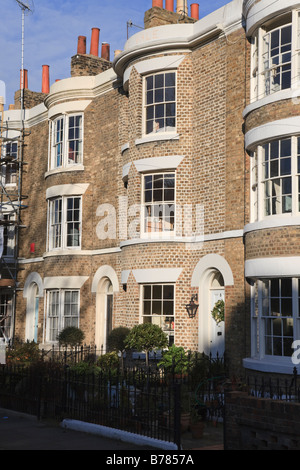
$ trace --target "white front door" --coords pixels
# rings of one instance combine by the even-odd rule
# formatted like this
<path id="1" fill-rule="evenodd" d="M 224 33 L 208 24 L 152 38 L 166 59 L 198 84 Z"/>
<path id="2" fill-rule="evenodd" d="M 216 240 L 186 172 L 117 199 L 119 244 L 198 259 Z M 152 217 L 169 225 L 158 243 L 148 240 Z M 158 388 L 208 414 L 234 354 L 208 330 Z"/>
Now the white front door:
<path id="1" fill-rule="evenodd" d="M 210 329 L 211 333 L 210 338 L 210 352 L 213 358 L 217 357 L 217 353 L 219 357 L 223 357 L 225 350 L 225 322 L 217 323 L 210 314 L 210 323 L 211 328 Z M 224 289 L 211 289 L 211 293 L 210 312 L 212 311 L 217 301 L 222 300 L 224 301 L 225 297 L 224 293 Z"/>

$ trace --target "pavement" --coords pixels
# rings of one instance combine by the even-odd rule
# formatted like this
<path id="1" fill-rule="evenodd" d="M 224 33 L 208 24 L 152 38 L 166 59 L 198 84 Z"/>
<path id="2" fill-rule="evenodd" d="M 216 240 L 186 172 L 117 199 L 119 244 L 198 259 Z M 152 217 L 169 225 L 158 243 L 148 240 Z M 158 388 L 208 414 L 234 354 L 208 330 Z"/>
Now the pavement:
<path id="1" fill-rule="evenodd" d="M 0 450 L 6 450 L 10 451 L 19 450 L 98 450 L 116 453 L 125 451 L 127 453 L 131 451 L 135 456 L 138 451 L 154 451 L 153 446 L 139 445 L 88 433 L 64 428 L 55 422 L 37 420 L 36 417 L 14 411 L 3 409 L 0 408 Z M 192 437 L 190 433 L 183 434 L 182 439 L 183 450 L 187 451 L 192 450 L 223 450 L 222 426 L 217 429 L 209 425 L 206 429 L 202 438 L 196 441 Z"/>

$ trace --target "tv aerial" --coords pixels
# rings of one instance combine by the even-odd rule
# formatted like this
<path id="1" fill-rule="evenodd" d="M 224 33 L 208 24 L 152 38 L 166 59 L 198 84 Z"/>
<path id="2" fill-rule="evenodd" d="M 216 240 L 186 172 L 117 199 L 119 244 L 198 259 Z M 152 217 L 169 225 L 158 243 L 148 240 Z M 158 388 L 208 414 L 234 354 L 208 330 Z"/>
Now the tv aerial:
<path id="1" fill-rule="evenodd" d="M 22 29 L 21 50 L 21 111 L 24 112 L 24 39 L 25 19 L 25 15 L 27 15 L 33 13 L 34 9 L 34 4 L 33 0 L 26 0 L 26 3 L 21 1 L 22 0 L 15 0 L 17 4 L 18 4 L 22 11 Z M 23 122 L 23 117 L 21 118 L 22 122 Z"/>

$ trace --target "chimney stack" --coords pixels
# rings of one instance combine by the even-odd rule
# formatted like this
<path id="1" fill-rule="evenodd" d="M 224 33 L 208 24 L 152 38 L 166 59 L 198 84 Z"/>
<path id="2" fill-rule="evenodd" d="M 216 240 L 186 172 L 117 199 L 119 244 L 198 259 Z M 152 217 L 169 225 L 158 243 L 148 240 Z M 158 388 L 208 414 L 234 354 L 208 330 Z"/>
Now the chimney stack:
<path id="1" fill-rule="evenodd" d="M 163 8 L 163 0 L 152 0 L 152 8 L 155 7 Z"/>
<path id="2" fill-rule="evenodd" d="M 78 42 L 77 53 L 80 54 L 86 54 L 86 37 L 84 36 L 79 36 L 78 38 Z"/>
<path id="3" fill-rule="evenodd" d="M 191 5 L 191 18 L 198 20 L 199 20 L 199 4 L 195 3 L 194 3 L 192 4 Z"/>
<path id="4" fill-rule="evenodd" d="M 101 58 L 106 60 L 109 61 L 110 61 L 110 45 L 107 43 L 102 43 L 101 56 Z"/>
<path id="5" fill-rule="evenodd" d="M 166 5 L 165 9 L 172 12 L 174 11 L 174 0 L 166 0 Z"/>
<path id="6" fill-rule="evenodd" d="M 43 65 L 42 68 L 42 93 L 44 93 L 49 94 L 50 90 L 49 70 L 49 66 L 47 65 Z"/>
<path id="7" fill-rule="evenodd" d="M 24 69 L 23 70 L 24 73 L 22 75 L 22 68 L 20 71 L 20 88 L 21 90 L 23 86 L 23 89 L 28 89 L 28 70 Z"/>
<path id="8" fill-rule="evenodd" d="M 183 11 L 186 16 L 188 15 L 187 0 L 177 0 L 177 8 L 176 10 L 178 14 L 181 14 Z"/>
<path id="9" fill-rule="evenodd" d="M 91 44 L 90 49 L 90 54 L 96 56 L 100 55 L 99 54 L 99 41 L 100 29 L 98 28 L 92 28 Z"/>

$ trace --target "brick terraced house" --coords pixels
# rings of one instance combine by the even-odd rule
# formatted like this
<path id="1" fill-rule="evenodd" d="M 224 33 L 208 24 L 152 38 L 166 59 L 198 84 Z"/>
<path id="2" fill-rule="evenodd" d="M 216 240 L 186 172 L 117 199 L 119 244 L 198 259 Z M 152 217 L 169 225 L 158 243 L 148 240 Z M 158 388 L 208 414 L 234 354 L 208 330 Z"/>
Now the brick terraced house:
<path id="1" fill-rule="evenodd" d="M 178 1 L 175 10 L 172 1 L 153 0 L 152 6 L 145 14 L 145 28 L 128 39 L 122 51 L 117 51 L 111 63 L 108 44 L 104 43 L 99 57 L 99 28 L 92 29 L 90 54 L 86 50 L 86 37 L 79 36 L 77 52 L 71 60 L 71 77 L 56 82 L 49 88 L 49 67 L 43 66 L 42 93 L 28 90 L 26 74 L 21 81 L 23 88 L 16 93 L 14 108 L 2 113 L 2 236 L 3 240 L 0 300 L 1 336 L 7 339 L 35 340 L 45 349 L 57 343 L 57 334 L 66 326 L 73 325 L 82 328 L 87 343 L 105 351 L 107 337 L 112 328 L 150 322 L 160 325 L 168 335 L 171 343 L 199 352 L 226 354 L 232 371 L 236 373 L 244 369 L 289 374 L 293 369 L 293 342 L 300 339 L 300 104 L 298 96 L 300 79 L 300 2 L 292 0 L 235 0 L 200 20 L 198 5 Z M 225 319 L 219 323 L 212 318 L 212 309 L 220 299 L 225 302 Z M 198 306 L 196 316 L 188 316 L 186 306 L 192 298 Z M 19 105 L 23 93 L 24 119 Z"/>

